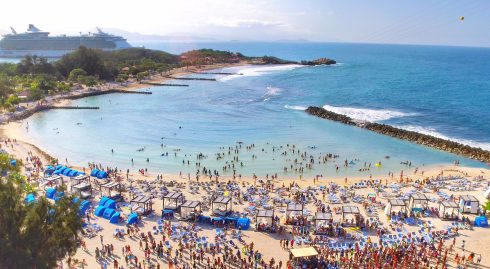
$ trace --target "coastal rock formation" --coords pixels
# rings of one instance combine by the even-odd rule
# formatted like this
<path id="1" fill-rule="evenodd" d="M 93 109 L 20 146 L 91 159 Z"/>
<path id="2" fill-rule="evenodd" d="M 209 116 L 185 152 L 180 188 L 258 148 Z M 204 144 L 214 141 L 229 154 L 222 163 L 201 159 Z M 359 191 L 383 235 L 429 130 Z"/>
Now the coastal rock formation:
<path id="1" fill-rule="evenodd" d="M 304 65 L 330 65 L 338 63 L 334 60 L 327 58 L 320 58 L 312 61 L 301 61 L 301 64 Z"/>
<path id="2" fill-rule="evenodd" d="M 311 106 L 306 109 L 306 113 L 322 118 L 343 123 L 349 125 L 355 126 L 396 138 L 423 145 L 445 151 L 467 157 L 484 162 L 490 163 L 490 151 L 479 148 L 473 147 L 456 142 L 412 131 L 410 131 L 394 127 L 389 125 L 369 122 L 358 122 L 347 116 L 332 112 L 320 107 L 315 107 Z"/>
<path id="3" fill-rule="evenodd" d="M 268 56 L 261 56 L 263 57 L 258 57 L 250 58 L 252 64 L 295 64 L 311 66 L 322 65 L 330 65 L 338 63 L 334 60 L 327 58 L 320 58 L 315 60 L 311 60 L 307 61 L 308 60 L 299 61 L 299 62 L 281 59 L 276 57 Z"/>

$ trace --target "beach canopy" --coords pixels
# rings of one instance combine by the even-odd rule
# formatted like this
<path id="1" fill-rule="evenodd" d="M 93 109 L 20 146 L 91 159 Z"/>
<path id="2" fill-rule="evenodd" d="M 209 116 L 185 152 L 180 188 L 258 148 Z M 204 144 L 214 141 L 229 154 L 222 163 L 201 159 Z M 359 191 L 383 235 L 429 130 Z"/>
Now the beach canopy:
<path id="1" fill-rule="evenodd" d="M 100 206 L 100 205 L 95 209 L 94 214 L 95 215 L 99 217 L 101 217 L 104 213 L 104 212 L 107 208 L 103 206 Z"/>
<path id="2" fill-rule="evenodd" d="M 239 218 L 237 221 L 237 227 L 243 230 L 248 230 L 250 226 L 250 219 L 246 218 Z"/>
<path id="3" fill-rule="evenodd" d="M 71 170 L 67 175 L 70 177 L 73 177 L 77 175 L 78 172 L 79 174 L 79 172 L 75 170 Z"/>
<path id="4" fill-rule="evenodd" d="M 53 173 L 53 174 L 58 175 L 62 174 L 66 169 L 69 169 L 65 166 L 60 166 L 58 165 Z"/>
<path id="5" fill-rule="evenodd" d="M 131 213 L 133 214 L 129 215 L 127 223 L 128 225 L 130 224 L 134 224 L 138 223 L 138 214 L 136 213 Z"/>
<path id="6" fill-rule="evenodd" d="M 90 176 L 95 177 L 97 177 L 97 174 L 101 171 L 97 169 L 93 169 L 91 172 Z"/>
<path id="7" fill-rule="evenodd" d="M 119 222 L 120 216 L 120 212 L 115 212 L 110 219 L 110 223 L 115 224 L 117 224 Z"/>
<path id="8" fill-rule="evenodd" d="M 115 200 L 109 199 L 105 202 L 104 206 L 111 209 L 115 209 L 116 207 L 116 202 L 114 201 Z"/>
<path id="9" fill-rule="evenodd" d="M 113 209 L 108 208 L 106 209 L 105 210 L 103 214 L 103 218 L 108 219 L 106 220 L 110 220 L 110 218 L 117 212 Z"/>
<path id="10" fill-rule="evenodd" d="M 81 200 L 83 201 L 80 204 L 79 211 L 80 215 L 84 216 L 86 212 L 90 207 L 90 202 L 85 200 Z"/>
<path id="11" fill-rule="evenodd" d="M 52 172 L 56 170 L 53 166 L 50 165 L 46 167 L 45 172 Z"/>
<path id="12" fill-rule="evenodd" d="M 54 188 L 49 188 L 48 190 L 47 188 L 45 195 L 46 193 L 46 198 L 51 199 L 53 199 L 56 192 L 56 189 Z"/>
<path id="13" fill-rule="evenodd" d="M 474 225 L 477 227 L 489 227 L 487 218 L 483 216 L 480 216 L 475 218 Z"/>
<path id="14" fill-rule="evenodd" d="M 104 196 L 104 197 L 101 198 L 99 202 L 99 205 L 103 205 L 102 206 L 109 200 L 111 200 L 109 198 Z"/>
<path id="15" fill-rule="evenodd" d="M 28 194 L 25 199 L 25 203 L 28 204 L 29 204 L 35 201 L 35 197 L 34 194 L 30 193 L 32 194 Z"/>
<path id="16" fill-rule="evenodd" d="M 103 171 L 99 171 L 96 176 L 96 177 L 100 179 L 104 179 L 108 177 L 108 176 L 107 172 Z"/>
<path id="17" fill-rule="evenodd" d="M 61 199 L 65 195 L 64 192 L 56 192 L 53 197 L 53 200 L 56 202 Z"/>
<path id="18" fill-rule="evenodd" d="M 318 253 L 314 247 L 308 247 L 306 248 L 302 248 L 292 249 L 290 250 L 292 255 L 296 258 L 303 257 L 317 256 L 318 254 Z"/>

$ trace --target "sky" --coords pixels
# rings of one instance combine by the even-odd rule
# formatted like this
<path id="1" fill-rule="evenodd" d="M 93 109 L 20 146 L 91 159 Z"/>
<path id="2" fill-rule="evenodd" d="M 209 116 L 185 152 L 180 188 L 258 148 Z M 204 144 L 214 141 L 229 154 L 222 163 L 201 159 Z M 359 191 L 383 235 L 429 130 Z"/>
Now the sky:
<path id="1" fill-rule="evenodd" d="M 19 32 L 25 31 L 29 23 L 55 34 L 76 34 L 93 30 L 95 26 L 108 29 L 117 29 L 151 35 L 203 37 L 218 40 L 265 41 L 305 40 L 312 41 L 370 43 L 422 44 L 490 47 L 490 0 L 347 0 L 176 0 L 172 1 L 164 0 L 86 0 L 82 1 L 60 0 L 2 0 L 0 7 L 0 30 L 4 33 L 8 32 L 11 25 Z"/>

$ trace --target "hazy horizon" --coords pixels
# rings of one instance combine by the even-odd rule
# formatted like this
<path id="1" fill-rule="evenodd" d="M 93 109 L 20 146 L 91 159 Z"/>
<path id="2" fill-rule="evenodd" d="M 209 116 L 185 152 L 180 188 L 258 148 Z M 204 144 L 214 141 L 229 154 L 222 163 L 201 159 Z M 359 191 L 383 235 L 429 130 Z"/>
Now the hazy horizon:
<path id="1" fill-rule="evenodd" d="M 175 2 L 141 1 L 139 6 L 130 5 L 125 2 L 87 0 L 75 9 L 58 0 L 40 2 L 39 1 L 9 1 L 3 5 L 9 12 L 0 16 L 0 30 L 4 33 L 10 32 L 9 26 L 14 27 L 17 32 L 24 32 L 29 24 L 34 24 L 41 29 L 55 34 L 75 34 L 94 31 L 96 25 L 110 32 L 122 33 L 131 41 L 168 41 L 173 40 L 194 42 L 205 41 L 293 41 L 361 43 L 436 45 L 490 47 L 490 38 L 487 34 L 490 30 L 490 1 L 479 0 L 470 2 L 456 1 L 389 1 L 385 0 L 340 2 L 332 1 L 266 1 L 257 3 L 249 0 L 233 1 L 214 0 Z"/>

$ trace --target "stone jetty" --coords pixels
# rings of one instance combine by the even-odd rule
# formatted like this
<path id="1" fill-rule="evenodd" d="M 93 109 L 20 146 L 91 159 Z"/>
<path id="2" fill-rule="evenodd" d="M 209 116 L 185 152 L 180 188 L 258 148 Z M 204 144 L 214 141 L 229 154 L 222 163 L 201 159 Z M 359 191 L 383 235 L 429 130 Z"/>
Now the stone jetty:
<path id="1" fill-rule="evenodd" d="M 390 125 L 377 123 L 356 121 L 349 117 L 327 110 L 323 108 L 310 106 L 305 111 L 311 115 L 345 124 L 362 128 L 378 133 L 426 146 L 456 154 L 484 162 L 490 163 L 490 151 L 479 148 L 473 147 L 449 140 L 435 137 L 433 136 L 394 127 Z"/>

